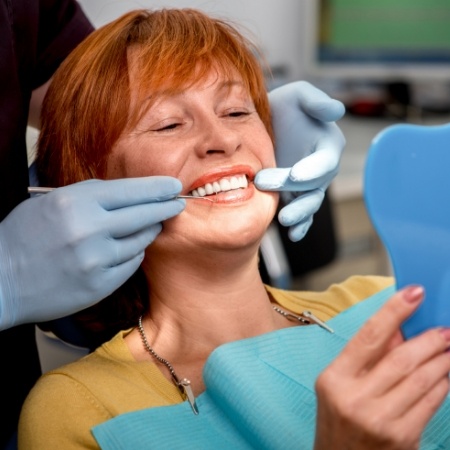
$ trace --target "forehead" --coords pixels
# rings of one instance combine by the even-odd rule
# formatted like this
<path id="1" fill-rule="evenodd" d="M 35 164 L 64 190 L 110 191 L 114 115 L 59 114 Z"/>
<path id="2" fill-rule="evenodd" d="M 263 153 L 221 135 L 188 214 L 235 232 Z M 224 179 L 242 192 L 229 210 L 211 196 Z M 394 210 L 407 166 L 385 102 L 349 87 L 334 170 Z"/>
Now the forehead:
<path id="1" fill-rule="evenodd" d="M 147 65 L 142 62 L 136 52 L 130 51 L 128 57 L 128 69 L 130 100 L 130 119 L 133 123 L 133 117 L 137 120 L 149 108 L 153 105 L 155 101 L 165 97 L 170 97 L 182 94 L 185 90 L 197 89 L 201 90 L 211 88 L 216 92 L 228 94 L 232 91 L 241 95 L 250 95 L 250 91 L 248 86 L 244 79 L 237 69 L 231 65 L 225 68 L 220 65 L 207 66 L 201 63 L 196 64 L 191 74 L 187 78 L 182 79 L 176 74 L 166 74 L 162 77 L 148 71 Z"/>

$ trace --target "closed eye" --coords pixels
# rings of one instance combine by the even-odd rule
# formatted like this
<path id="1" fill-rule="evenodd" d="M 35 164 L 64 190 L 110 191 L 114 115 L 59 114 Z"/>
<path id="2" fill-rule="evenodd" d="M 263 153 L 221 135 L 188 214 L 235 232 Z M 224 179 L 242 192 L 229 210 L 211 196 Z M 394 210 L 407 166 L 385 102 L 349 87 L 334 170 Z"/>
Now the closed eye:
<path id="1" fill-rule="evenodd" d="M 178 123 L 171 123 L 154 129 L 153 131 L 159 132 L 162 131 L 169 131 L 174 129 L 182 125 L 181 124 L 181 123 L 176 122 Z"/>
<path id="2" fill-rule="evenodd" d="M 232 117 L 237 117 L 249 115 L 251 113 L 247 112 L 241 111 L 235 111 L 237 112 L 233 112 L 228 115 Z"/>
<path id="3" fill-rule="evenodd" d="M 254 111 L 250 111 L 246 109 L 242 109 L 237 110 L 230 110 L 224 113 L 226 114 L 223 114 L 227 117 L 234 118 L 239 118 L 248 116 Z"/>

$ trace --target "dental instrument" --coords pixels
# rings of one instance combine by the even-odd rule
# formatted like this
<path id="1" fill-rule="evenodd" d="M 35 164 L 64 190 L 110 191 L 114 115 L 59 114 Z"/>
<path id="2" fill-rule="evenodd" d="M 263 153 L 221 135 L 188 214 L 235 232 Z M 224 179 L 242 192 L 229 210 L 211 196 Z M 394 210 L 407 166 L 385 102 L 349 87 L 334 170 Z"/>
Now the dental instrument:
<path id="1" fill-rule="evenodd" d="M 28 193 L 43 194 L 49 193 L 50 192 L 54 190 L 56 188 L 48 187 L 28 187 Z M 179 195 L 175 198 L 191 199 L 195 199 L 206 200 L 213 203 L 215 201 L 211 199 L 206 197 L 200 197 L 188 195 Z"/>

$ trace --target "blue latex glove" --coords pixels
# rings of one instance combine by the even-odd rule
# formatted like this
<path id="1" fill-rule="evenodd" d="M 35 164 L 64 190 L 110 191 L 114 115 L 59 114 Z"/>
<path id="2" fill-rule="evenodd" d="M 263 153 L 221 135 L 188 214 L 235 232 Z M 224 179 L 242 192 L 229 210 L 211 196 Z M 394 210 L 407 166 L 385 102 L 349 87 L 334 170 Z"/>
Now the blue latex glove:
<path id="1" fill-rule="evenodd" d="M 185 207 L 185 201 L 173 198 L 180 193 L 182 186 L 179 180 L 169 177 L 150 177 L 107 181 L 91 180 L 56 189 L 50 193 L 26 200 L 16 207 L 0 224 L 0 329 L 5 329 L 21 323 L 49 320 L 70 314 L 94 304 L 114 291 L 136 271 L 143 259 L 145 249 L 156 237 L 162 229 L 161 221 L 179 214 Z"/>
<path id="2" fill-rule="evenodd" d="M 312 223 L 313 214 L 318 210 L 323 200 L 325 190 L 338 172 L 340 158 L 346 142 L 343 134 L 334 122 L 342 117 L 345 112 L 344 105 L 308 83 L 302 81 L 287 84 L 270 92 L 269 95 L 276 145 L 277 168 L 261 170 L 255 178 L 255 185 L 259 190 L 283 191 L 283 198 L 288 205 L 281 210 L 278 217 L 281 224 L 290 227 L 289 236 L 292 241 L 297 241 L 303 238 Z"/>

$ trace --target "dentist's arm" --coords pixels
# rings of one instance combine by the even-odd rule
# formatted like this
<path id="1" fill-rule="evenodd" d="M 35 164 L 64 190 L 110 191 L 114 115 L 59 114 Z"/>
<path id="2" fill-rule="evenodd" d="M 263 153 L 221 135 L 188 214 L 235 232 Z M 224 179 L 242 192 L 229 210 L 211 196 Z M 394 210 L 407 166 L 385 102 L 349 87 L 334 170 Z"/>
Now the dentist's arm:
<path id="1" fill-rule="evenodd" d="M 144 250 L 156 237 L 162 229 L 161 222 L 180 213 L 185 207 L 185 200 L 175 199 L 183 187 L 177 179 L 169 177 L 149 177 L 109 181 L 91 180 L 56 189 L 50 193 L 26 200 L 16 207 L 0 224 L 0 330 L 24 323 L 50 320 L 70 314 L 90 306 L 104 298 L 126 281 L 138 268 L 144 256 Z"/>
<path id="2" fill-rule="evenodd" d="M 318 210 L 323 200 L 325 190 L 338 172 L 340 159 L 345 143 L 345 138 L 335 122 L 344 115 L 345 109 L 342 103 L 333 99 L 307 82 L 301 81 L 287 84 L 270 92 L 269 97 L 276 144 L 277 169 L 264 169 L 256 175 L 255 184 L 259 190 L 269 190 L 282 191 L 291 202 L 280 211 L 279 220 L 282 225 L 290 227 L 289 234 L 291 240 L 297 241 L 302 239 L 312 223 L 313 214 Z"/>

